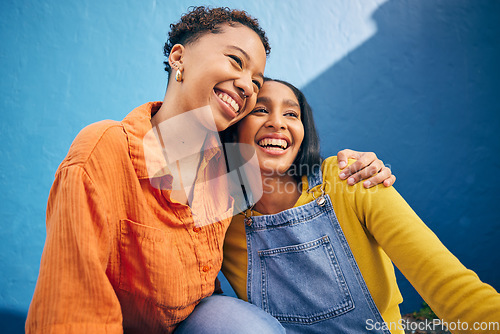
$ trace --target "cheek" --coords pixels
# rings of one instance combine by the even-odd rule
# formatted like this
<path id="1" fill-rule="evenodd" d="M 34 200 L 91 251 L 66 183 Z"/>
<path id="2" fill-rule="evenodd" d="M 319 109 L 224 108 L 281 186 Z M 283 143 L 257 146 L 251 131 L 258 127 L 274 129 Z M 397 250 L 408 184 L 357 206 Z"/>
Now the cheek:
<path id="1" fill-rule="evenodd" d="M 248 143 L 249 141 L 249 136 L 248 129 L 245 125 L 244 121 L 240 121 L 240 125 L 239 123 L 238 128 L 237 134 L 238 142 L 243 143 Z"/>
<path id="2" fill-rule="evenodd" d="M 304 138 L 304 130 L 303 126 L 301 127 L 299 127 L 296 132 L 296 138 L 295 136 L 297 147 L 301 148 Z"/>
<path id="3" fill-rule="evenodd" d="M 238 125 L 238 129 L 237 133 L 238 133 L 239 142 L 248 143 L 253 143 L 259 127 L 255 120 L 252 120 L 252 116 L 249 116 L 240 121 Z"/>
<path id="4" fill-rule="evenodd" d="M 254 93 L 251 97 L 247 99 L 245 104 L 243 112 L 244 116 L 248 115 L 254 108 L 256 104 L 256 102 L 257 94 Z"/>

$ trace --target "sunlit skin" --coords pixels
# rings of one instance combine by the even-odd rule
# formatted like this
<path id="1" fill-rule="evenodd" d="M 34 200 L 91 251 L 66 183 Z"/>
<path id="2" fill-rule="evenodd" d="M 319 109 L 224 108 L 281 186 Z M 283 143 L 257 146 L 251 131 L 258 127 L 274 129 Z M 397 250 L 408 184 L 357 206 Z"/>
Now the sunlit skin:
<path id="1" fill-rule="evenodd" d="M 232 25 L 222 24 L 218 33 L 205 32 L 194 40 L 184 45 L 178 44 L 173 46 L 169 55 L 169 63 L 172 69 L 163 103 L 151 120 L 153 127 L 158 128 L 163 121 L 202 108 L 204 112 L 201 117 L 197 117 L 187 124 L 170 125 L 165 131 L 175 131 L 177 139 L 190 143 L 190 152 L 200 152 L 183 161 L 172 171 L 181 184 L 182 189 L 172 189 L 171 198 L 183 204 L 188 204 L 188 198 L 193 196 L 193 186 L 198 170 L 204 139 L 214 130 L 221 131 L 240 120 L 252 110 L 263 82 L 266 59 L 266 51 L 258 34 L 246 26 L 239 24 Z M 174 78 L 178 68 L 182 73 L 182 80 L 178 81 Z"/>
<path id="2" fill-rule="evenodd" d="M 297 98 L 291 89 L 280 83 L 268 80 L 263 86 L 258 96 L 256 105 L 251 113 L 241 121 L 238 127 L 239 142 L 254 146 L 261 170 L 263 189 L 264 193 L 260 201 L 256 204 L 255 209 L 262 213 L 276 213 L 292 207 L 300 196 L 300 191 L 294 178 L 286 173 L 297 156 L 304 137 L 304 129 L 301 119 L 301 111 Z"/>
<path id="3" fill-rule="evenodd" d="M 263 82 L 263 76 L 266 60 L 266 54 L 265 49 L 258 35 L 248 27 L 238 24 L 234 26 L 224 24 L 220 33 L 205 33 L 193 42 L 182 45 L 178 44 L 174 45 L 169 56 L 169 62 L 173 69 L 173 73 L 170 77 L 168 88 L 161 108 L 153 118 L 153 125 L 166 119 L 187 111 L 207 106 L 211 107 L 216 127 L 219 132 L 240 120 L 253 109 L 260 88 Z M 182 71 L 183 80 L 179 82 L 175 81 L 175 72 L 177 67 Z M 221 99 L 220 95 L 225 96 Z"/>
<path id="4" fill-rule="evenodd" d="M 211 112 L 216 130 L 221 131 L 245 117 L 254 107 L 257 99 L 257 95 L 263 84 L 263 76 L 266 60 L 266 51 L 258 35 L 248 27 L 237 24 L 233 26 L 223 24 L 219 33 L 205 33 L 193 41 L 184 45 L 177 44 L 173 46 L 169 56 L 169 62 L 173 70 L 161 109 L 151 118 L 152 125 L 156 126 L 165 120 L 186 112 L 200 108 L 207 107 Z M 267 159 L 263 163 L 267 170 L 281 172 L 287 169 L 293 160 L 291 153 L 298 151 L 299 146 L 296 141 L 291 143 L 294 147 L 287 148 L 283 165 L 277 169 L 273 164 L 272 159 Z M 183 165 L 179 172 L 178 178 L 187 179 L 182 185 L 187 186 L 192 184 L 201 155 L 188 166 Z M 172 196 L 176 198 L 182 203 L 187 203 L 187 198 L 183 190 L 173 192 Z M 176 68 L 182 72 L 182 82 L 175 81 Z M 201 152 L 202 140 L 193 151 Z M 186 136 L 192 135 L 184 127 L 180 127 Z M 210 124 L 200 124 L 213 130 Z M 266 179 L 264 185 L 268 184 L 272 179 Z M 281 156 L 277 151 L 274 158 Z M 290 95 L 296 100 L 291 90 Z M 274 163 L 281 159 L 274 159 Z M 266 101 L 262 100 L 261 105 Z"/>

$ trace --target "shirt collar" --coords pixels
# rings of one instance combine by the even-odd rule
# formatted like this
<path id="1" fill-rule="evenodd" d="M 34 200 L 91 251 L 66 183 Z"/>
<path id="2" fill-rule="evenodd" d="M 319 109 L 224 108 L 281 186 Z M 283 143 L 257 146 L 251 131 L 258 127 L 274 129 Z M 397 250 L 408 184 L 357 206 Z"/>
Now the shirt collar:
<path id="1" fill-rule="evenodd" d="M 136 108 L 123 119 L 122 124 L 127 135 L 128 140 L 129 152 L 133 166 L 139 179 L 159 177 L 166 175 L 171 175 L 163 154 L 161 145 L 158 141 L 152 130 L 151 117 L 158 111 L 163 102 L 149 102 Z M 212 158 L 218 159 L 221 155 L 221 146 L 217 131 L 205 139 L 202 149 L 204 153 L 200 168 L 205 167 Z"/>
<path id="2" fill-rule="evenodd" d="M 152 129 L 151 120 L 152 114 L 156 113 L 162 105 L 162 102 L 149 102 L 138 107 L 133 110 L 123 119 L 122 124 L 127 135 L 128 140 L 129 152 L 133 166 L 139 179 L 149 178 L 148 171 L 146 163 L 144 145 L 144 136 Z M 157 151 L 156 145 L 153 141 L 150 146 L 153 151 Z"/>

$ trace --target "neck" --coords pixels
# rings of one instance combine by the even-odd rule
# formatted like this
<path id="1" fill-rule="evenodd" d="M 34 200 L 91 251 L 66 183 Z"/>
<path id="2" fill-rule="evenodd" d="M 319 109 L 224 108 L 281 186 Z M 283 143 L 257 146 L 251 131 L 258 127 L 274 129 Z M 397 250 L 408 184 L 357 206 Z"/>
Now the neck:
<path id="1" fill-rule="evenodd" d="M 171 84 L 167 90 L 162 104 L 157 113 L 150 119 L 157 136 L 159 137 L 166 154 L 170 157 L 168 160 L 173 161 L 179 160 L 186 156 L 195 154 L 199 155 L 205 141 L 208 136 L 217 134 L 210 107 L 206 106 L 188 111 L 185 102 L 176 86 Z"/>
<path id="2" fill-rule="evenodd" d="M 255 204 L 255 210 L 263 214 L 273 214 L 292 208 L 300 197 L 301 192 L 296 181 L 293 177 L 288 175 L 280 176 L 266 176 L 262 175 L 263 194 L 260 200 Z"/>
<path id="3" fill-rule="evenodd" d="M 170 84 L 166 92 L 161 106 L 159 109 L 151 119 L 152 126 L 156 126 L 168 119 L 172 118 L 185 112 L 182 101 L 177 97 L 179 97 L 179 93 L 174 85 Z"/>
<path id="4" fill-rule="evenodd" d="M 154 133 L 158 140 L 161 146 L 166 165 L 172 174 L 173 178 L 173 184 L 171 198 L 183 204 L 187 204 L 189 198 L 193 195 L 192 192 L 202 155 L 202 150 L 210 148 L 205 143 L 207 137 L 216 133 L 203 124 L 207 113 L 211 116 L 210 108 L 200 108 L 188 111 L 179 96 L 178 92 L 175 92 L 175 87 L 170 87 L 165 95 L 164 101 L 156 114 L 152 116 L 151 121 Z M 211 142 L 212 145 L 218 145 Z"/>

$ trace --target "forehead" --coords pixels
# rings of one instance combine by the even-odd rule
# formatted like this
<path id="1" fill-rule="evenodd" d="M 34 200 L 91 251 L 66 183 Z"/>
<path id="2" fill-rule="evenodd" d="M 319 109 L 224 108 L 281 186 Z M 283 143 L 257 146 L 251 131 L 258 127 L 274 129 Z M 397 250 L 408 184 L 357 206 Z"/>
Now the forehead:
<path id="1" fill-rule="evenodd" d="M 292 101 L 299 105 L 298 100 L 294 92 L 287 86 L 281 83 L 274 81 L 266 81 L 262 87 L 258 95 L 258 101 L 256 102 L 263 101 L 268 101 L 278 103 L 283 103 L 286 101 Z"/>
<path id="2" fill-rule="evenodd" d="M 266 53 L 264 46 L 258 34 L 247 26 L 238 23 L 233 25 L 225 24 L 220 25 L 215 33 L 210 31 L 203 33 L 191 43 L 194 46 L 202 46 L 205 48 L 215 48 L 235 46 L 242 49 L 253 57 L 255 57 L 265 61 Z"/>

